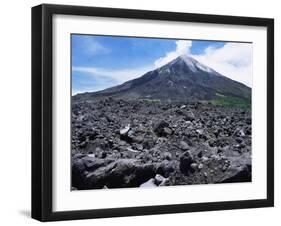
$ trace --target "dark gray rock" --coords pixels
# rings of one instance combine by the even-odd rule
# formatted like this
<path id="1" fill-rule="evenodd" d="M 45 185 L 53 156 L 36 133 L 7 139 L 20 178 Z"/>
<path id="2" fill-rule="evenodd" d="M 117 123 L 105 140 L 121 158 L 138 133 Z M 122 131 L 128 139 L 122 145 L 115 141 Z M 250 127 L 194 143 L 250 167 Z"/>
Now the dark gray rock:
<path id="1" fill-rule="evenodd" d="M 104 166 L 108 164 L 114 160 L 108 159 L 102 159 L 94 157 L 88 155 L 88 156 L 85 157 L 80 160 L 84 163 L 84 164 L 86 168 L 88 171 L 92 171 L 102 166 Z"/>
<path id="2" fill-rule="evenodd" d="M 84 189 L 85 187 L 85 174 L 86 168 L 82 160 L 78 158 L 73 158 L 72 161 L 72 186 L 77 188 L 78 189 Z"/>
<path id="3" fill-rule="evenodd" d="M 221 176 L 216 182 L 217 183 L 224 183 L 243 182 L 251 182 L 252 180 L 252 162 L 249 153 L 246 153 L 238 157 L 233 157 L 229 159 L 231 160 L 225 160 L 225 166 L 224 164 L 225 169 L 223 174 Z"/>
<path id="4" fill-rule="evenodd" d="M 154 132 L 159 136 L 165 136 L 170 135 L 172 134 L 172 130 L 169 128 L 169 124 L 165 121 L 163 120 L 161 121 L 157 124 L 156 125 L 154 128 Z"/>
<path id="5" fill-rule="evenodd" d="M 177 162 L 175 161 L 163 160 L 165 161 L 160 162 L 162 163 L 157 163 L 156 166 L 156 173 L 159 174 L 163 175 L 165 177 L 169 177 L 169 175 L 175 171 L 177 167 Z"/>
<path id="6" fill-rule="evenodd" d="M 107 154 L 104 150 L 101 154 L 101 158 L 106 158 Z"/>
<path id="7" fill-rule="evenodd" d="M 80 168 L 83 164 L 81 160 L 75 162 L 75 166 L 72 170 L 76 170 L 73 175 L 80 176 L 74 178 L 73 185 L 74 186 L 80 189 L 101 188 L 105 186 L 108 188 L 134 187 L 139 186 L 150 178 L 153 178 L 156 174 L 156 169 L 154 165 L 150 164 L 142 164 L 139 160 L 131 159 L 120 159 L 109 163 L 105 165 L 100 165 L 95 167 L 91 166 L 91 171 L 86 171 L 85 168 Z M 81 173 L 76 173 L 77 170 Z"/>
<path id="8" fill-rule="evenodd" d="M 191 165 L 194 161 L 192 156 L 190 152 L 189 151 L 185 151 L 180 157 L 180 169 L 183 174 L 188 174 L 194 170 L 192 168 Z"/>

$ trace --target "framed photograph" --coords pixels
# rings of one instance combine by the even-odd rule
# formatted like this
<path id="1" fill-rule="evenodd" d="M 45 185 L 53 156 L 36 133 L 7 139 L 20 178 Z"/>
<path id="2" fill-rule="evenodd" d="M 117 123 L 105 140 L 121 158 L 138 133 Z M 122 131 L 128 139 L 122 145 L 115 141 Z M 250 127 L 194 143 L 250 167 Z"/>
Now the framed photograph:
<path id="1" fill-rule="evenodd" d="M 32 217 L 41 221 L 46 221 L 175 213 L 184 212 L 266 207 L 274 206 L 274 19 L 136 10 L 43 4 L 32 8 Z"/>

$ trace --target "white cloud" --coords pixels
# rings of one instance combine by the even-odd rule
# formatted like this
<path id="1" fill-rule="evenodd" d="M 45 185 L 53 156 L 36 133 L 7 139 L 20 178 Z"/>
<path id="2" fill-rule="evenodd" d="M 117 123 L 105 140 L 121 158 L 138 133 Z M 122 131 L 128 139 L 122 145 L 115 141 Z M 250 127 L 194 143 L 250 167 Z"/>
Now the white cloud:
<path id="1" fill-rule="evenodd" d="M 147 72 L 154 69 L 154 67 L 152 66 L 145 66 L 143 67 L 132 69 L 110 70 L 105 69 L 101 68 L 91 67 L 72 67 L 72 71 L 75 72 L 81 72 L 89 74 L 91 74 L 96 77 L 101 77 L 108 78 L 114 80 L 119 84 L 120 84 L 127 81 L 141 76 Z"/>
<path id="2" fill-rule="evenodd" d="M 240 82 L 252 88 L 252 44 L 244 43 L 226 43 L 223 47 L 219 48 L 210 47 L 205 50 L 203 54 L 199 55 L 192 55 L 192 57 L 196 59 L 203 64 L 207 65 L 221 74 L 232 79 Z"/>
<path id="3" fill-rule="evenodd" d="M 181 55 L 186 54 L 196 59 L 203 64 L 215 70 L 221 74 L 234 80 L 242 83 L 252 88 L 252 45 L 247 43 L 227 43 L 222 47 L 218 48 L 210 47 L 206 48 L 202 54 L 198 55 L 193 55 L 190 50 L 192 46 L 192 41 L 178 40 L 180 41 L 176 41 L 176 51 L 167 52 L 165 56 L 158 59 L 154 62 L 156 68 L 160 67 L 166 64 Z"/>
<path id="4" fill-rule="evenodd" d="M 132 69 L 111 70 L 107 69 L 92 67 L 77 67 L 73 66 L 72 69 L 73 72 L 78 72 L 82 73 L 82 74 L 78 76 L 83 76 L 83 74 L 93 76 L 96 80 L 100 80 L 100 81 L 93 85 L 85 85 L 84 84 L 83 89 L 73 89 L 72 91 L 72 95 L 74 95 L 78 93 L 91 92 L 98 91 L 114 86 L 111 84 L 117 85 L 121 84 L 129 80 L 131 80 L 141 76 L 150 71 L 155 69 L 154 66 L 146 66 L 138 68 Z M 108 80 L 106 81 L 111 81 L 110 85 L 110 87 L 108 83 L 100 82 L 104 79 Z"/>
<path id="5" fill-rule="evenodd" d="M 81 90 L 76 89 L 72 89 L 72 96 L 73 96 L 80 93 L 84 93 L 88 91 L 88 89 L 84 88 L 86 89 L 79 89 Z"/>
<path id="6" fill-rule="evenodd" d="M 190 54 L 190 49 L 192 45 L 192 41 L 183 40 L 179 40 L 177 41 L 176 42 L 176 49 L 175 51 L 167 52 L 165 56 L 158 59 L 154 62 L 154 64 L 156 68 L 160 67 L 164 65 L 181 55 L 186 54 Z"/>
<path id="7" fill-rule="evenodd" d="M 109 87 L 105 84 L 103 85 L 87 86 L 83 87 L 79 89 L 75 89 L 74 87 L 72 90 L 72 96 L 73 96 L 80 93 L 91 92 L 99 91 L 105 89 Z"/>

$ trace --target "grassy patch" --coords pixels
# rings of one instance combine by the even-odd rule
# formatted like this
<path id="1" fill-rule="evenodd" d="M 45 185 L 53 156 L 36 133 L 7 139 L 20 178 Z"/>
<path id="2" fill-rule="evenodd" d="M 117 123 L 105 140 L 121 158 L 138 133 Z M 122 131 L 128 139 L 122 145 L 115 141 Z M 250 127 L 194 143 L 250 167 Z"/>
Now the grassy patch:
<path id="1" fill-rule="evenodd" d="M 162 102 L 158 99 L 142 99 L 140 100 L 146 103 L 160 103 Z"/>
<path id="2" fill-rule="evenodd" d="M 228 107 L 241 108 L 246 110 L 250 110 L 251 108 L 251 102 L 250 100 L 246 100 L 241 98 L 228 96 L 223 96 L 225 97 L 220 97 L 216 99 L 209 101 L 211 103 L 215 105 L 218 105 Z"/>

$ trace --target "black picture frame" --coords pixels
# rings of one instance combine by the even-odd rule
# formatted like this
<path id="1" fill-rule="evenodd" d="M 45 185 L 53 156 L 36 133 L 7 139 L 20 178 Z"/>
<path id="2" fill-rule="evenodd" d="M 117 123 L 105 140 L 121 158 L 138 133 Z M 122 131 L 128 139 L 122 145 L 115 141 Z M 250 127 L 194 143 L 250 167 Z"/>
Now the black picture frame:
<path id="1" fill-rule="evenodd" d="M 42 221 L 50 221 L 95 218 L 116 217 L 142 215 L 203 211 L 236 209 L 266 207 L 274 206 L 274 19 L 230 16 L 196 14 L 169 12 L 136 10 L 126 9 L 73 6 L 43 4 L 32 8 L 32 218 Z M 56 212 L 52 210 L 52 111 L 52 100 L 53 96 L 52 91 L 52 19 L 54 14 L 75 15 L 118 18 L 139 19 L 204 23 L 235 25 L 260 26 L 267 28 L 267 151 L 267 199 L 233 201 L 185 204 L 175 204 L 155 206 L 83 210 L 79 210 Z"/>

